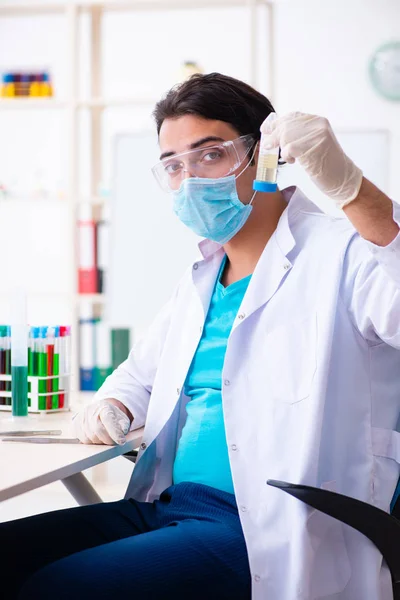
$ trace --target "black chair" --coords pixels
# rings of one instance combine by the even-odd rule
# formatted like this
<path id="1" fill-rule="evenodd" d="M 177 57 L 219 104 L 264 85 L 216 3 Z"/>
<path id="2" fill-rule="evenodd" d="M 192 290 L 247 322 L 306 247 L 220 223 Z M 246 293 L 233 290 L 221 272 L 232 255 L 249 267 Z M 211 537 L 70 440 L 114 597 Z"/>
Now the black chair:
<path id="1" fill-rule="evenodd" d="M 304 502 L 310 506 L 349 525 L 365 535 L 374 543 L 384 557 L 390 571 L 392 579 L 394 600 L 400 600 L 400 520 L 393 516 L 369 504 L 344 495 L 321 489 L 303 485 L 299 485 L 275 480 L 268 480 L 267 484 L 280 489 Z M 397 504 L 394 513 L 399 509 Z"/>

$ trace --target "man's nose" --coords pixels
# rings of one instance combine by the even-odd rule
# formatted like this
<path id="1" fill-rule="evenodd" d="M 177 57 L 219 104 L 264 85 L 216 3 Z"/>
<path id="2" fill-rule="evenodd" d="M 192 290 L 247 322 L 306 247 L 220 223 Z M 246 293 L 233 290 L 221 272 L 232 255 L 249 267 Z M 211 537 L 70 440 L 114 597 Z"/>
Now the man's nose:
<path id="1" fill-rule="evenodd" d="M 190 166 L 186 167 L 185 166 L 182 170 L 182 180 L 185 179 L 192 177 L 195 177 L 195 173 L 194 175 L 193 170 L 190 169 Z"/>

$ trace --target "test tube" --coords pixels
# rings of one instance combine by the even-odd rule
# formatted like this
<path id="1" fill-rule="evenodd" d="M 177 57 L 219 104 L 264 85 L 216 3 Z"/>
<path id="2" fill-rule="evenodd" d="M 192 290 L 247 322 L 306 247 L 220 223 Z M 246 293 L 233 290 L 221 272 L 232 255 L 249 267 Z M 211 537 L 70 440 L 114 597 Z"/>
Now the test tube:
<path id="1" fill-rule="evenodd" d="M 268 148 L 266 140 L 267 136 L 262 133 L 259 145 L 259 154 L 257 167 L 256 178 L 253 183 L 253 188 L 255 191 L 266 192 L 275 192 L 277 189 L 277 177 L 279 153 L 279 147 L 273 148 Z M 269 117 L 270 121 L 275 120 L 277 117 L 275 113 L 271 113 Z"/>
<path id="2" fill-rule="evenodd" d="M 27 323 L 26 296 L 23 290 L 18 289 L 15 293 L 12 304 L 11 337 L 11 365 L 12 387 L 12 415 L 16 417 L 28 416 L 28 328 Z"/>
<path id="3" fill-rule="evenodd" d="M 30 351 L 31 362 L 28 361 L 28 374 L 32 376 L 38 376 L 38 344 L 39 332 L 40 328 L 36 326 L 31 327 L 30 333 L 30 337 L 31 353 Z"/>
<path id="4" fill-rule="evenodd" d="M 59 342 L 60 346 L 60 350 L 59 352 L 60 356 L 59 361 L 60 362 L 59 369 L 60 375 L 64 375 L 60 379 L 60 388 L 63 392 L 59 394 L 59 408 L 64 408 L 65 402 L 65 395 L 64 391 L 66 387 L 67 379 L 68 378 L 64 376 L 68 373 L 67 364 L 67 347 L 69 332 L 69 327 L 65 326 L 59 326 L 60 335 Z"/>
<path id="5" fill-rule="evenodd" d="M 71 326 L 67 326 L 66 329 L 65 351 L 65 370 L 66 374 L 70 375 L 72 367 L 71 362 Z"/>
<path id="6" fill-rule="evenodd" d="M 5 360 L 6 350 L 6 344 L 7 326 L 2 325 L 0 328 L 0 374 L 5 376 L 6 372 Z M 6 388 L 5 381 L 0 381 L 0 391 L 4 391 Z M 0 405 L 6 405 L 6 400 L 5 396 L 1 397 L 0 395 Z"/>
<path id="7" fill-rule="evenodd" d="M 55 337 L 54 351 L 53 364 L 53 375 L 59 375 L 60 371 L 60 353 L 61 347 L 60 326 L 54 327 Z M 59 409 L 59 393 L 58 395 L 59 387 L 59 378 L 54 378 L 52 381 L 52 391 L 58 392 L 52 396 L 52 409 Z"/>
<path id="8" fill-rule="evenodd" d="M 37 341 L 38 345 L 38 373 L 39 377 L 46 377 L 48 373 L 47 372 L 47 353 L 46 344 L 47 330 L 47 326 L 43 326 L 39 328 L 39 337 Z M 38 388 L 39 394 L 44 394 L 47 390 L 47 385 L 45 379 L 39 379 Z M 39 395 L 39 410 L 46 410 L 46 396 L 42 395 L 43 396 Z"/>
<path id="9" fill-rule="evenodd" d="M 54 376 L 54 362 L 55 340 L 55 327 L 48 327 L 47 331 L 46 342 L 47 366 L 47 376 Z M 53 391 L 53 379 L 47 379 L 46 384 L 46 389 L 47 393 Z M 52 407 L 52 396 L 47 394 L 46 399 L 46 409 L 51 411 Z"/>
<path id="10" fill-rule="evenodd" d="M 11 327 L 7 325 L 7 329 L 5 341 L 5 372 L 7 375 L 11 375 Z M 5 381 L 5 390 L 11 393 L 11 381 Z M 7 396 L 6 403 L 9 406 L 11 406 L 11 398 Z"/>

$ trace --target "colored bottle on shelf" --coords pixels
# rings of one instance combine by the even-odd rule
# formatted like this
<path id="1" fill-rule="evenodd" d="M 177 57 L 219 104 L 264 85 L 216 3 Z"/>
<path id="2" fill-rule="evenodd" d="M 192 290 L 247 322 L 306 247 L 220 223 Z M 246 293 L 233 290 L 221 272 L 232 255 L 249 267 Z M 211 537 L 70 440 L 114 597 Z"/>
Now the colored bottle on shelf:
<path id="1" fill-rule="evenodd" d="M 49 73 L 45 72 L 41 74 L 41 76 L 40 95 L 44 97 L 52 97 L 53 95 L 53 88 L 51 83 Z"/>
<path id="2" fill-rule="evenodd" d="M 13 77 L 14 84 L 15 90 L 15 95 L 16 97 L 20 97 L 22 96 L 21 89 L 21 73 L 20 73 L 14 72 L 16 73 L 12 73 Z"/>
<path id="3" fill-rule="evenodd" d="M 95 391 L 95 360 L 94 356 L 95 344 L 95 332 L 94 328 L 95 324 L 95 320 L 93 317 L 93 308 L 91 304 L 82 304 L 80 308 L 79 333 L 79 351 L 80 373 L 80 390 L 85 391 Z"/>
<path id="4" fill-rule="evenodd" d="M 127 328 L 113 328 L 111 331 L 112 359 L 112 367 L 114 371 L 128 356 L 130 349 L 130 330 Z"/>
<path id="5" fill-rule="evenodd" d="M 19 94 L 17 95 L 24 96 L 29 96 L 29 92 L 31 79 L 31 75 L 26 73 L 22 73 L 20 77 L 19 88 Z"/>
<path id="6" fill-rule="evenodd" d="M 16 96 L 16 92 L 13 74 L 9 73 L 7 73 L 3 75 L 3 83 L 1 89 L 1 96 L 5 98 L 15 97 Z"/>
<path id="7" fill-rule="evenodd" d="M 95 341 L 96 355 L 95 384 L 96 390 L 98 390 L 112 371 L 111 331 L 109 325 L 102 320 L 98 320 L 95 324 Z"/>
<path id="8" fill-rule="evenodd" d="M 108 205 L 103 205 L 101 212 L 101 216 L 96 226 L 96 247 L 97 269 L 97 289 L 98 293 L 104 293 L 106 290 L 106 281 L 109 259 L 109 222 L 110 218 Z"/>
<path id="9" fill-rule="evenodd" d="M 92 206 L 88 203 L 82 203 L 79 205 L 78 224 L 78 290 L 80 294 L 93 294 L 97 292 L 96 250 L 96 230 L 92 212 Z"/>
<path id="10" fill-rule="evenodd" d="M 35 74 L 30 84 L 29 92 L 29 96 L 32 97 L 40 97 L 41 95 L 41 79 L 39 75 Z"/>

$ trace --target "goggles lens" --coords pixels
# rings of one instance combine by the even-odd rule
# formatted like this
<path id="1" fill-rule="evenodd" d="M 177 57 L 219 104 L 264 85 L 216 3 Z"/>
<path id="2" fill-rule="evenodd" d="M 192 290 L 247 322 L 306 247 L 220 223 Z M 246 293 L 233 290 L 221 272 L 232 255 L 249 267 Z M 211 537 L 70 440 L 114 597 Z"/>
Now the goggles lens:
<path id="1" fill-rule="evenodd" d="M 252 135 L 246 135 L 233 140 L 210 146 L 200 148 L 171 156 L 162 160 L 153 167 L 152 171 L 155 177 L 162 189 L 168 192 L 178 190 L 183 179 L 187 177 L 212 178 L 219 178 L 228 176 L 238 169 L 254 146 L 255 141 Z"/>

